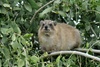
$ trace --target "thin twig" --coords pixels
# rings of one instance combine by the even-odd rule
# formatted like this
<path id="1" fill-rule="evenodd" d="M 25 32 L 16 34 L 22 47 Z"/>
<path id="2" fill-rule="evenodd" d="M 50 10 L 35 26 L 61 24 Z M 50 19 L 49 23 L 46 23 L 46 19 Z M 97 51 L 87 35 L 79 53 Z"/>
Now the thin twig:
<path id="1" fill-rule="evenodd" d="M 100 11 L 94 10 L 86 10 L 91 12 L 95 12 L 99 14 L 100 14 Z"/>
<path id="2" fill-rule="evenodd" d="M 98 37 L 94 30 L 93 29 L 91 25 L 91 29 L 94 34 L 98 40 Z"/>
<path id="3" fill-rule="evenodd" d="M 100 62 L 100 58 L 99 58 L 95 56 L 89 55 L 89 54 L 77 51 L 57 51 L 59 52 L 54 52 L 50 54 L 49 54 L 46 56 L 40 57 L 43 58 L 53 56 L 61 54 L 73 54 L 80 55 L 85 57 L 90 58 L 92 59 Z"/>
<path id="4" fill-rule="evenodd" d="M 79 48 L 75 49 L 75 50 L 87 52 L 88 51 L 100 54 L 100 50 L 92 49 L 88 49 L 82 48 Z"/>
<path id="5" fill-rule="evenodd" d="M 45 7 L 50 4 L 54 1 L 56 0 L 52 0 L 50 1 L 38 9 L 34 14 L 31 20 L 30 19 L 30 24 L 31 24 L 35 17 L 37 13 L 43 9 Z"/>

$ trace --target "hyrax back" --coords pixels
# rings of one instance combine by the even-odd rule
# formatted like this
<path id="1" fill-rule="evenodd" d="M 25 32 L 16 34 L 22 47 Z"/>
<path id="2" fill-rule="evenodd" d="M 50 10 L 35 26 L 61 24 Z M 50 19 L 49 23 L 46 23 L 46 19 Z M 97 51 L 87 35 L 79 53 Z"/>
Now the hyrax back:
<path id="1" fill-rule="evenodd" d="M 56 23 L 53 21 L 49 20 L 45 20 L 40 22 L 40 27 L 38 31 L 38 36 L 40 44 L 40 47 L 42 51 L 52 52 L 57 51 L 68 50 L 72 49 L 76 47 L 79 47 L 81 43 L 81 39 L 79 31 L 73 27 L 64 23 Z"/>

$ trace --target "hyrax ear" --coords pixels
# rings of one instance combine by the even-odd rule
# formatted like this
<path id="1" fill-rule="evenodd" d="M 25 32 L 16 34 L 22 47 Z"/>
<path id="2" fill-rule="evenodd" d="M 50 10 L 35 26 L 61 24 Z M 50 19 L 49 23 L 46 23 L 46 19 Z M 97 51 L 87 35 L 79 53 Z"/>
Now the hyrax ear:
<path id="1" fill-rule="evenodd" d="M 41 26 L 43 24 L 43 20 L 41 20 L 40 23 Z"/>
<path id="2" fill-rule="evenodd" d="M 55 27 L 57 24 L 57 22 L 55 21 L 53 21 Z"/>

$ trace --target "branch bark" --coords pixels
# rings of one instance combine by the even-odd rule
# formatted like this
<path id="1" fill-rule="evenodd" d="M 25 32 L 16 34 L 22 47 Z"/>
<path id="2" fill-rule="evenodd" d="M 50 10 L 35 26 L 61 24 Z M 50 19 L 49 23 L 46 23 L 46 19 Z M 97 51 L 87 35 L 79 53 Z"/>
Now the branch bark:
<path id="1" fill-rule="evenodd" d="M 39 11 L 40 11 L 45 7 L 55 1 L 56 0 L 52 0 L 50 1 L 38 9 L 34 14 L 31 20 L 30 21 L 30 25 Z"/>
<path id="2" fill-rule="evenodd" d="M 44 56 L 40 57 L 43 58 L 53 56 L 61 54 L 61 55 L 64 54 L 73 54 L 80 55 L 85 57 L 90 58 L 92 59 L 100 62 L 100 58 L 99 58 L 95 56 L 89 55 L 89 54 L 77 51 L 59 51 L 57 52 L 53 52 L 47 55 L 48 56 Z"/>
<path id="3" fill-rule="evenodd" d="M 91 52 L 100 54 L 100 50 L 92 49 L 88 49 L 82 48 L 78 48 L 74 50 L 76 50 L 85 52 L 89 52 L 90 51 Z"/>

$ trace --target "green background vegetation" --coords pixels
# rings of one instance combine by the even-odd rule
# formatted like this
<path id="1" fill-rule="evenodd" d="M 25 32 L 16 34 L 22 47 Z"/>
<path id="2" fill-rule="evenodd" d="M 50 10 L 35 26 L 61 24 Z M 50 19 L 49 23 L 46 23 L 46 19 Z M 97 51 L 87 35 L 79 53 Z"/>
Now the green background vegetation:
<path id="1" fill-rule="evenodd" d="M 39 27 L 39 24 L 40 20 L 49 19 L 60 22 L 64 22 L 73 26 L 79 29 L 80 30 L 83 42 L 81 48 L 94 49 L 100 49 L 100 0 L 56 0 L 50 4 L 46 6 L 42 9 L 37 12 L 37 10 L 45 4 L 49 2 L 51 0 L 0 0 L 0 67 L 100 67 L 100 62 L 94 61 L 93 59 L 89 59 L 81 56 L 75 55 L 66 55 L 62 56 L 62 55 L 56 57 L 41 59 L 40 61 L 40 56 L 45 55 L 47 54 L 43 53 L 45 54 L 40 53 L 39 45 L 37 36 L 37 32 Z M 94 55 L 98 57 L 100 57 L 100 54 L 96 54 L 91 52 L 88 52 L 89 54 Z M 30 22 L 34 14 L 36 14 L 32 22 Z"/>

